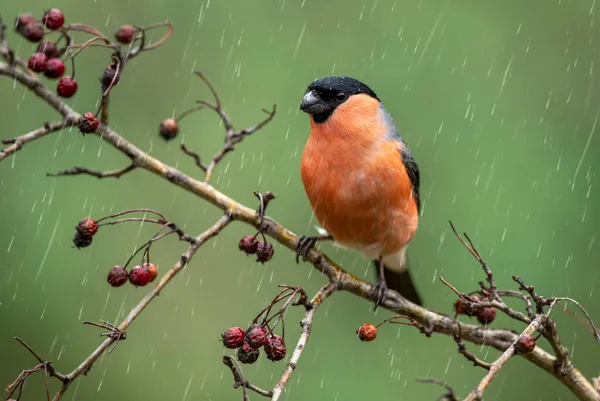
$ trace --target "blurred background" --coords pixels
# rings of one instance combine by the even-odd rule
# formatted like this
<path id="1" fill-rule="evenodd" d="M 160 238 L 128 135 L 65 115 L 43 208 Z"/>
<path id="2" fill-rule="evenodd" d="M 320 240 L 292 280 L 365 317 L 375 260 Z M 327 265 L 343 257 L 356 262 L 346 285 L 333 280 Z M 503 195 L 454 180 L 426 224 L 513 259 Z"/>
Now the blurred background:
<path id="1" fill-rule="evenodd" d="M 598 16 L 594 1 L 389 1 L 385 0 L 223 1 L 11 0 L 2 2 L 0 14 L 11 23 L 19 12 L 32 12 L 39 18 L 48 6 L 63 9 L 68 23 L 88 23 L 111 35 L 123 24 L 147 25 L 166 20 L 174 23 L 175 33 L 163 48 L 140 55 L 126 70 L 111 98 L 110 122 L 123 136 L 149 153 L 195 177 L 201 177 L 192 160 L 178 150 L 182 142 L 208 159 L 222 144 L 222 129 L 216 116 L 204 111 L 182 121 L 180 137 L 166 144 L 158 135 L 158 124 L 210 95 L 192 71 L 201 70 L 212 80 L 237 128 L 247 127 L 265 117 L 261 110 L 276 104 L 279 110 L 273 122 L 249 138 L 216 169 L 213 185 L 246 205 L 256 206 L 252 190 L 271 191 L 277 195 L 268 214 L 297 233 L 313 233 L 314 221 L 299 176 L 300 156 L 308 134 L 308 118 L 297 109 L 306 86 L 315 78 L 338 73 L 355 77 L 372 86 L 392 114 L 421 168 L 423 207 L 419 231 L 409 250 L 413 274 L 427 307 L 450 314 L 455 297 L 439 280 L 440 274 L 462 291 L 474 290 L 483 276 L 480 267 L 449 231 L 448 219 L 470 234 L 493 269 L 501 288 L 516 289 L 510 275 L 520 275 L 544 295 L 572 296 L 582 302 L 599 322 L 600 308 L 596 291 L 600 253 L 599 159 L 600 135 L 595 130 L 600 108 L 598 92 Z M 46 173 L 79 165 L 95 169 L 124 168 L 127 159 L 94 136 L 83 137 L 74 130 L 61 132 L 34 142 L 0 164 L 0 382 L 4 386 L 36 361 L 12 339 L 19 336 L 63 372 L 70 371 L 100 343 L 100 329 L 81 325 L 82 320 L 119 322 L 149 289 L 129 286 L 113 289 L 106 283 L 106 273 L 154 233 L 154 226 L 124 225 L 102 228 L 90 248 L 75 250 L 71 242 L 77 222 L 87 215 L 97 218 L 129 208 L 155 208 L 195 235 L 211 224 L 221 213 L 202 200 L 146 172 L 138 170 L 118 180 L 80 177 L 46 178 Z M 277 284 L 301 285 L 312 294 L 326 281 L 307 264 L 295 265 L 292 253 L 276 244 L 274 260 L 263 266 L 236 249 L 239 238 L 254 231 L 237 222 L 206 247 L 131 327 L 128 340 L 100 359 L 91 372 L 71 387 L 66 400 L 142 399 L 241 400 L 241 390 L 233 390 L 231 373 L 221 362 L 220 332 L 231 326 L 246 326 L 278 290 Z M 436 335 L 428 339 L 409 327 L 385 326 L 374 343 L 360 343 L 354 331 L 365 322 L 376 323 L 392 315 L 352 295 L 340 293 L 329 299 L 317 315 L 311 339 L 285 394 L 283 400 L 433 400 L 444 391 L 436 386 L 416 383 L 414 379 L 426 376 L 447 380 L 462 397 L 485 375 L 459 355 L 451 337 Z M 561 384 L 525 360 L 517 357 L 502 371 L 486 393 L 486 400 L 575 400 Z M 0 78 L 1 138 L 14 137 L 58 118 L 51 108 L 4 76 Z M 553 313 L 576 365 L 589 377 L 598 375 L 598 345 L 580 320 L 557 308 Z M 100 76 L 110 59 L 108 50 L 93 47 L 77 57 L 78 94 L 67 102 L 80 112 L 97 109 Z M 262 387 L 272 387 L 285 365 L 263 359 L 243 368 L 248 380 Z M 352 273 L 373 281 L 371 265 L 354 252 L 337 250 L 326 244 L 321 248 Z M 163 274 L 186 248 L 173 237 L 154 245 L 151 258 Z M 297 338 L 301 310 L 291 310 L 287 319 L 286 339 L 291 349 Z M 29 380 L 24 400 L 44 398 L 42 374 Z M 35 47 L 9 31 L 9 40 L 19 56 L 27 59 Z M 525 326 L 499 316 L 492 326 L 520 330 Z M 469 347 L 490 362 L 499 355 L 493 349 Z"/>

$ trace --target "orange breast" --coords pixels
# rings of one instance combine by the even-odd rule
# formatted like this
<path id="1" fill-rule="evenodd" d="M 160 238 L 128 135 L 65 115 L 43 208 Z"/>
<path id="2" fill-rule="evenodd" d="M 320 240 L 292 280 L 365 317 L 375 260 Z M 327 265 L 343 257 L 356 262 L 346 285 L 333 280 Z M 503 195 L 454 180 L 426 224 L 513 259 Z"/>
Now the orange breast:
<path id="1" fill-rule="evenodd" d="M 369 121 L 363 120 L 359 128 L 344 111 L 336 110 L 325 124 L 311 124 L 311 133 L 303 154 L 301 168 L 302 178 L 307 195 L 319 223 L 340 243 L 353 248 L 363 250 L 367 249 L 375 255 L 384 255 L 394 253 L 406 246 L 415 234 L 418 222 L 417 206 L 413 198 L 410 180 L 402 163 L 400 153 L 400 143 L 385 138 L 385 128 L 375 112 L 374 118 Z"/>

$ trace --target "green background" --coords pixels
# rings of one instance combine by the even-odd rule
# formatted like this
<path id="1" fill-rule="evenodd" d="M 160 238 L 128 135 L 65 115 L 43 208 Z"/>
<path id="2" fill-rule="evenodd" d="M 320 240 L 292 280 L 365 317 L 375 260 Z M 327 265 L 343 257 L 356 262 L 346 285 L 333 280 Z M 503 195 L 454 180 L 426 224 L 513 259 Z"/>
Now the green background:
<path id="1" fill-rule="evenodd" d="M 598 21 L 595 1 L 508 0 L 422 1 L 177 1 L 105 0 L 59 1 L 3 0 L 0 11 L 10 22 L 20 11 L 40 15 L 47 6 L 61 7 L 69 22 L 89 23 L 110 34 L 125 22 L 141 25 L 167 20 L 175 24 L 175 33 L 165 46 L 140 56 L 127 68 L 111 99 L 111 124 L 144 150 L 198 178 L 202 175 L 178 148 L 181 141 L 208 158 L 222 144 L 222 129 L 216 116 L 204 111 L 185 119 L 178 139 L 166 144 L 157 135 L 159 122 L 210 96 L 192 71 L 201 70 L 212 80 L 237 128 L 249 126 L 265 116 L 259 111 L 276 103 L 279 111 L 273 122 L 226 157 L 214 175 L 214 186 L 251 207 L 257 205 L 251 190 L 269 190 L 278 195 L 268 213 L 297 233 L 313 232 L 311 214 L 299 176 L 300 155 L 308 134 L 308 119 L 297 108 L 306 86 L 316 77 L 340 73 L 363 80 L 376 91 L 396 121 L 421 168 L 423 209 L 419 232 L 409 250 L 414 277 L 428 307 L 450 314 L 454 295 L 437 280 L 441 275 L 463 291 L 474 289 L 483 277 L 480 268 L 448 230 L 448 218 L 470 233 L 495 272 L 501 288 L 515 288 L 510 276 L 517 273 L 545 295 L 571 296 L 581 301 L 595 318 L 600 321 L 598 262 L 600 255 L 599 158 L 600 135 L 593 130 L 600 111 Z M 159 210 L 194 235 L 212 223 L 221 213 L 205 202 L 144 171 L 100 181 L 90 177 L 46 178 L 45 173 L 80 165 L 100 170 L 126 166 L 127 159 L 97 138 L 66 131 L 34 142 L 0 164 L 0 384 L 7 384 L 36 361 L 12 339 L 19 335 L 61 371 L 71 370 L 99 344 L 99 329 L 80 325 L 83 319 L 119 321 L 148 290 L 129 286 L 112 290 L 104 280 L 110 267 L 124 262 L 133 249 L 151 236 L 155 227 L 121 226 L 102 228 L 89 249 L 72 249 L 73 226 L 84 216 L 100 217 L 124 209 L 146 207 Z M 237 250 L 237 240 L 253 230 L 237 222 L 197 255 L 192 264 L 172 283 L 128 331 L 129 337 L 72 387 L 65 398 L 87 401 L 113 399 L 240 400 L 242 391 L 232 389 L 231 373 L 219 362 L 225 350 L 218 342 L 219 334 L 230 325 L 245 326 L 277 291 L 277 284 L 303 285 L 311 294 L 326 281 L 307 264 L 295 265 L 292 253 L 277 245 L 273 261 L 263 267 Z M 415 383 L 415 378 L 429 376 L 447 380 L 464 397 L 485 373 L 457 354 L 453 339 L 439 334 L 427 339 L 411 327 L 385 326 L 374 343 L 360 343 L 354 332 L 364 322 L 378 322 L 391 315 L 383 309 L 374 315 L 368 302 L 340 292 L 326 303 L 315 318 L 313 335 L 283 398 L 287 400 L 434 400 L 442 391 L 435 386 Z M 570 400 L 575 398 L 560 383 L 519 357 L 502 370 L 486 393 L 486 400 Z M 4 76 L 0 80 L 1 138 L 17 136 L 58 117 L 48 106 Z M 589 377 L 598 375 L 598 346 L 583 323 L 558 309 L 553 313 L 576 364 Z M 77 57 L 78 94 L 67 102 L 81 112 L 96 109 L 99 96 L 98 79 L 110 58 L 106 49 L 93 48 Z M 265 388 L 275 383 L 285 364 L 262 360 L 245 368 L 247 379 Z M 372 280 L 371 264 L 356 253 L 321 247 L 351 272 Z M 186 246 L 171 237 L 153 247 L 153 259 L 165 273 Z M 291 310 L 287 319 L 287 339 L 291 348 L 297 337 L 301 310 Z M 24 400 L 43 399 L 43 380 L 41 375 L 28 382 Z M 19 55 L 27 59 L 33 47 L 10 31 L 9 39 Z M 522 330 L 523 326 L 502 316 L 492 326 Z M 475 346 L 470 347 L 491 362 L 499 353 Z"/>

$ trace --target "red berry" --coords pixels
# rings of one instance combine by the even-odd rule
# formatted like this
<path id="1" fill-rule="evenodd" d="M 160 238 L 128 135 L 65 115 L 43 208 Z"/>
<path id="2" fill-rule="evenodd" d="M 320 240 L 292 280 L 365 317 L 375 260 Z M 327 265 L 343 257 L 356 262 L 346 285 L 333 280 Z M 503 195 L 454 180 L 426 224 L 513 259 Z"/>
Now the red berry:
<path id="1" fill-rule="evenodd" d="M 249 344 L 253 348 L 257 349 L 261 347 L 267 343 L 267 331 L 262 325 L 258 324 L 254 324 L 246 331 L 245 338 L 245 342 Z"/>
<path id="2" fill-rule="evenodd" d="M 233 327 L 228 329 L 221 335 L 223 344 L 227 348 L 231 349 L 235 349 L 241 347 L 244 343 L 244 339 L 245 333 L 243 329 L 239 327 Z"/>
<path id="3" fill-rule="evenodd" d="M 78 119 L 78 126 L 81 132 L 85 134 L 88 133 L 92 133 L 96 131 L 100 125 L 100 121 L 94 113 L 90 112 L 86 112 Z"/>
<path id="4" fill-rule="evenodd" d="M 65 71 L 65 67 L 64 63 L 61 59 L 57 58 L 48 58 L 46 69 L 44 73 L 45 76 L 53 79 L 61 77 Z"/>
<path id="5" fill-rule="evenodd" d="M 55 43 L 51 41 L 42 41 L 38 46 L 37 51 L 45 54 L 48 58 L 55 57 L 58 53 L 58 49 Z"/>
<path id="6" fill-rule="evenodd" d="M 28 40 L 32 42 L 38 42 L 42 40 L 44 36 L 44 29 L 42 24 L 36 21 L 32 21 L 24 26 L 18 32 Z"/>
<path id="7" fill-rule="evenodd" d="M 29 58 L 28 63 L 28 68 L 35 72 L 41 72 L 45 70 L 46 69 L 47 61 L 47 56 L 43 53 L 35 53 Z"/>
<path id="8" fill-rule="evenodd" d="M 492 307 L 488 307 L 480 310 L 477 314 L 477 318 L 480 323 L 486 325 L 491 323 L 494 321 L 496 314 L 496 309 Z"/>
<path id="9" fill-rule="evenodd" d="M 473 303 L 481 301 L 480 297 L 475 296 L 471 296 L 472 301 L 466 298 L 459 297 L 454 305 L 455 310 L 457 314 L 462 314 L 466 315 L 470 317 L 477 315 L 479 308 L 475 307 Z"/>
<path id="10" fill-rule="evenodd" d="M 76 227 L 77 232 L 78 232 L 83 235 L 88 236 L 93 236 L 98 230 L 98 225 L 95 220 L 89 217 L 86 217 L 80 221 Z"/>
<path id="11" fill-rule="evenodd" d="M 91 236 L 84 235 L 79 232 L 76 232 L 75 237 L 74 235 L 73 241 L 76 247 L 79 248 L 83 248 L 88 246 L 92 244 L 93 237 Z"/>
<path id="12" fill-rule="evenodd" d="M 525 333 L 519 338 L 519 339 L 516 344 L 515 347 L 518 353 L 525 354 L 532 352 L 536 346 L 536 342 L 533 336 L 529 334 Z"/>
<path id="13" fill-rule="evenodd" d="M 265 263 L 269 261 L 273 257 L 274 251 L 273 245 L 271 243 L 264 241 L 259 241 L 257 245 L 256 253 L 257 257 L 256 261 L 264 264 Z"/>
<path id="14" fill-rule="evenodd" d="M 286 352 L 286 346 L 284 341 L 279 335 L 273 335 L 268 338 L 267 344 L 264 345 L 264 349 L 268 359 L 272 361 L 279 361 L 285 358 Z"/>
<path id="15" fill-rule="evenodd" d="M 129 274 L 129 279 L 130 283 L 136 286 L 144 286 L 148 284 L 151 280 L 151 274 L 148 270 L 141 266 L 136 266 L 132 268 Z"/>
<path id="16" fill-rule="evenodd" d="M 77 82 L 73 78 L 69 76 L 64 76 L 66 77 L 61 78 L 57 86 L 57 94 L 62 97 L 66 98 L 70 98 L 76 93 L 78 86 Z"/>
<path id="17" fill-rule="evenodd" d="M 158 274 L 158 270 L 157 268 L 154 264 L 150 263 L 146 263 L 141 266 L 144 268 L 150 273 L 151 278 L 150 282 L 154 281 L 157 278 Z"/>
<path id="18" fill-rule="evenodd" d="M 16 19 L 15 22 L 15 29 L 21 33 L 21 30 L 28 24 L 32 22 L 35 22 L 37 20 L 31 14 L 25 13 L 27 14 L 19 14 Z"/>
<path id="19" fill-rule="evenodd" d="M 237 356 L 238 360 L 244 364 L 251 364 L 257 361 L 260 354 L 258 349 L 253 349 L 249 344 L 245 343 L 238 349 Z"/>
<path id="20" fill-rule="evenodd" d="M 109 272 L 107 279 L 108 283 L 113 287 L 119 287 L 125 284 L 128 280 L 128 272 L 121 266 L 114 266 Z"/>
<path id="21" fill-rule="evenodd" d="M 178 135 L 179 130 L 178 124 L 176 120 L 171 118 L 172 119 L 167 119 L 162 122 L 159 128 L 159 133 L 161 137 L 167 141 L 174 139 Z"/>
<path id="22" fill-rule="evenodd" d="M 46 27 L 51 30 L 56 30 L 62 27 L 64 23 L 64 15 L 60 10 L 55 8 L 50 8 L 44 15 L 42 19 Z"/>
<path id="23" fill-rule="evenodd" d="M 377 327 L 372 324 L 368 323 L 362 326 L 357 330 L 357 334 L 361 341 L 369 342 L 375 340 L 376 336 L 377 338 L 378 331 Z"/>
<path id="24" fill-rule="evenodd" d="M 110 63 L 104 71 L 102 76 L 100 80 L 103 93 L 112 85 L 114 87 L 119 83 L 120 77 L 117 73 L 117 64 Z"/>
<path id="25" fill-rule="evenodd" d="M 123 44 L 128 44 L 132 42 L 134 37 L 135 29 L 133 26 L 129 25 L 122 25 L 118 31 L 115 35 L 115 36 L 117 40 L 118 41 Z"/>
<path id="26" fill-rule="evenodd" d="M 239 249 L 246 253 L 247 254 L 255 254 L 258 246 L 258 241 L 255 237 L 251 235 L 247 235 L 240 240 L 239 245 Z"/>

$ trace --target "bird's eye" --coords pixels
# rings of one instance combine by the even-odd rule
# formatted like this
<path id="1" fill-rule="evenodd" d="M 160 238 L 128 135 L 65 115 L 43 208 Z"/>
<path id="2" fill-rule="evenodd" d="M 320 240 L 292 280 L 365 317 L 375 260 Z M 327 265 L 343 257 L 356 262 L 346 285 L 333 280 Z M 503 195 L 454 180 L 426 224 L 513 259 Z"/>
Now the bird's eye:
<path id="1" fill-rule="evenodd" d="M 341 92 L 337 94 L 335 98 L 336 98 L 337 101 L 342 102 L 346 100 L 347 99 L 347 95 L 344 93 Z"/>

